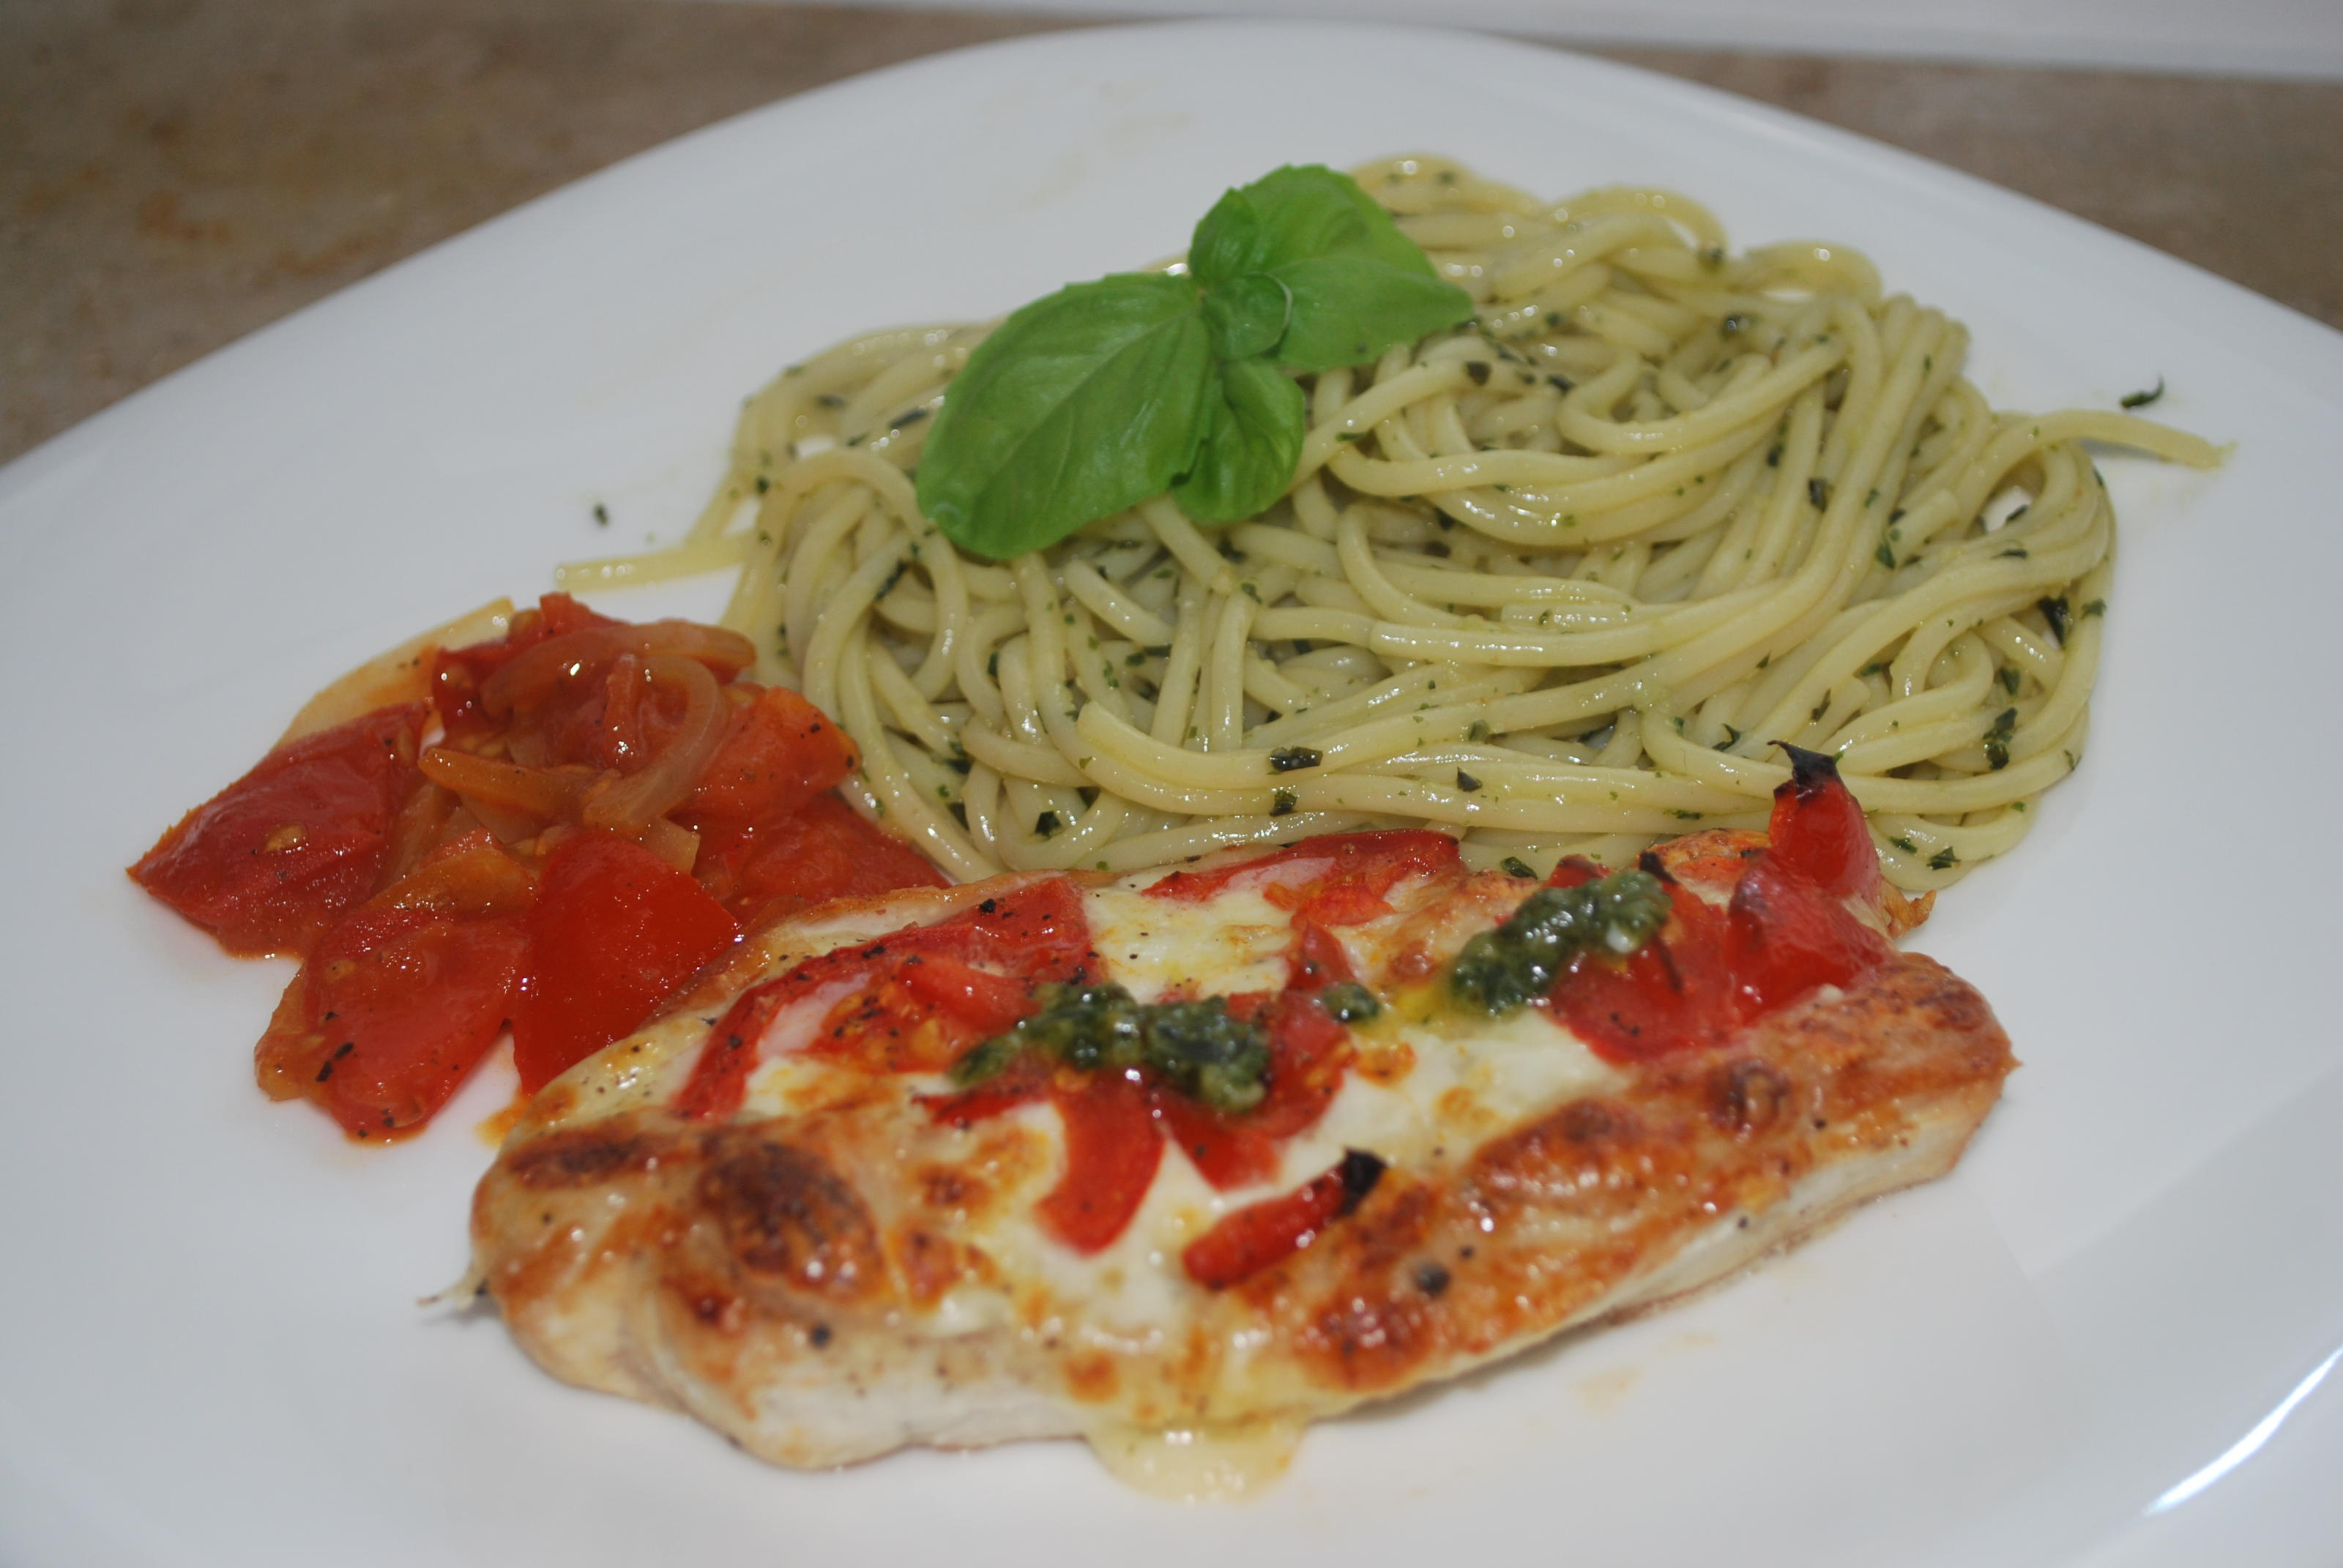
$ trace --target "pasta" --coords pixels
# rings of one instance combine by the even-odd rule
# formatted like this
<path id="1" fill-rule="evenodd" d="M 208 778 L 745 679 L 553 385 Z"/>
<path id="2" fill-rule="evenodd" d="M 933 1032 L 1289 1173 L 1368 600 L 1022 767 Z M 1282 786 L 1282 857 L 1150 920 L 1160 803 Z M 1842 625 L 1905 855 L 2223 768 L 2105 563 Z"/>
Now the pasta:
<path id="1" fill-rule="evenodd" d="M 1774 741 L 1834 753 L 1880 839 L 1886 874 L 1907 891 L 1941 887 L 2022 838 L 2040 797 L 2083 753 L 2115 541 L 2115 518 L 2086 442 L 2115 442 L 2202 467 L 2220 454 L 2198 438 L 2119 412 L 1996 413 L 1964 377 L 1960 324 L 1881 286 L 1865 259 L 1838 245 L 1772 246 L 1733 256 L 1709 212 L 1669 192 L 1605 188 L 1550 206 L 1433 157 L 1404 157 L 1356 174 L 1479 309 L 1477 321 L 1355 368 L 1305 377 L 1312 424 L 1296 481 L 1261 518 L 1205 533 L 1161 498 L 1009 563 L 962 553 L 919 513 L 912 479 L 930 416 L 986 327 L 909 327 L 853 339 L 782 374 L 745 408 L 727 477 L 689 537 L 669 550 L 563 568 L 568 589 L 737 568 L 725 623 L 757 644 L 759 679 L 797 687 L 848 728 L 864 761 L 845 791 L 960 878 L 1049 867 L 1135 870 L 1224 846 L 1427 822 L 1459 831 L 1468 861 L 1544 870 L 1565 853 L 1618 864 L 1657 839 L 1702 827 L 1760 827 L 1785 769 Z"/>

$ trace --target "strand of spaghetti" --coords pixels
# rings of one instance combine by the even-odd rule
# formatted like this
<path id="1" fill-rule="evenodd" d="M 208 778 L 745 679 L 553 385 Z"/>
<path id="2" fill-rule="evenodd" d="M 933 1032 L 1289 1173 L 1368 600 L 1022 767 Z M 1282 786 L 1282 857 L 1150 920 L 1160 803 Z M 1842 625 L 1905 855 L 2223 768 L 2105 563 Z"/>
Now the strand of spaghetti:
<path id="1" fill-rule="evenodd" d="M 874 814 L 887 818 L 947 873 L 964 881 L 997 873 L 997 869 L 910 779 L 897 756 L 892 739 L 879 723 L 872 702 L 868 650 L 857 645 L 845 649 L 840 681 L 828 709 L 839 715 L 861 749 L 861 767 L 850 783 L 858 785 Z"/>
<path id="2" fill-rule="evenodd" d="M 556 568 L 555 588 L 563 592 L 589 592 L 604 588 L 653 585 L 741 567 L 746 559 L 748 540 L 737 536 L 699 540 L 688 539 L 674 549 L 567 563 Z"/>

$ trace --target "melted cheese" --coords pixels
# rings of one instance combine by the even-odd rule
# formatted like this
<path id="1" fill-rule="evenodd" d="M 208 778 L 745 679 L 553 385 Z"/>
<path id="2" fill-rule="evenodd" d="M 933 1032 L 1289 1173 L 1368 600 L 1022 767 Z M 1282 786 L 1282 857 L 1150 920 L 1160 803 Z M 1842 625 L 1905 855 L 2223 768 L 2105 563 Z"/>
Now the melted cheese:
<path id="1" fill-rule="evenodd" d="M 1465 1158 L 1490 1137 L 1573 1098 L 1610 1089 L 1621 1077 L 1542 1008 L 1492 1020 L 1448 1011 L 1421 987 L 1354 1031 L 1355 1044 L 1376 1070 L 1353 1070 L 1320 1122 L 1282 1145 L 1275 1174 L 1261 1183 L 1217 1192 L 1169 1142 L 1141 1207 L 1117 1240 L 1095 1254 L 1081 1255 L 1044 1233 L 1031 1210 L 1063 1175 L 1062 1130 L 1055 1110 L 1040 1101 L 1015 1108 L 988 1126 L 1021 1125 L 1052 1152 L 964 1233 L 1015 1286 L 1009 1300 L 984 1287 L 955 1289 L 919 1319 L 915 1332 L 946 1340 L 993 1328 L 1012 1314 L 1029 1333 L 1112 1356 L 1157 1354 L 1195 1287 L 1185 1276 L 1181 1252 L 1226 1214 L 1294 1189 L 1331 1169 L 1353 1148 L 1419 1170 Z M 1085 890 L 1085 910 L 1102 979 L 1121 983 L 1140 999 L 1278 990 L 1286 983 L 1290 920 L 1256 886 L 1229 887 L 1196 902 L 1145 897 L 1143 877 Z M 804 1051 L 830 1008 L 855 994 L 851 983 L 827 986 L 776 1015 L 763 1034 L 743 1111 L 753 1118 L 800 1115 L 873 1088 L 866 1072 Z M 575 1076 L 578 1111 L 595 1116 L 679 1091 L 719 1009 L 676 1015 L 595 1058 Z M 1115 1439 L 1111 1462 L 1181 1494 L 1237 1485 L 1231 1478 L 1276 1444 L 1191 1432 L 1178 1441 Z M 1443 890 L 1420 882 L 1394 890 L 1393 916 L 1337 933 L 1365 973 L 1385 963 L 1423 902 Z M 900 923 L 860 915 L 793 930 L 764 974 L 769 979 L 816 953 L 881 936 Z M 903 1118 L 899 1163 L 963 1164 L 981 1132 L 931 1123 L 915 1111 Z M 1503 912 L 1482 898 L 1438 910 L 1439 946 L 1451 949 Z M 904 1102 L 950 1090 L 942 1075 L 907 1074 L 883 1080 Z M 1241 1465 L 1228 1456 L 1240 1449 L 1256 1456 Z"/>
<path id="2" fill-rule="evenodd" d="M 1526 1008 L 1503 1020 L 1449 1018 L 1418 1023 L 1390 1020 L 1360 1032 L 1363 1048 L 1391 1039 L 1408 1047 L 1414 1065 L 1393 1082 L 1379 1083 L 1352 1072 L 1327 1114 L 1317 1125 L 1285 1146 L 1279 1187 L 1291 1187 L 1333 1166 L 1347 1148 L 1363 1149 L 1392 1162 L 1422 1167 L 1464 1157 L 1487 1138 L 1574 1098 L 1613 1088 L 1621 1077 L 1543 1009 Z"/>
<path id="3" fill-rule="evenodd" d="M 1094 1452 L 1114 1475 L 1138 1490 L 1172 1501 L 1221 1503 L 1239 1500 L 1284 1473 L 1295 1452 L 1307 1423 L 1298 1421 L 1262 1421 L 1233 1427 L 1140 1428 L 1120 1423 L 1107 1424 L 1087 1434 Z"/>
<path id="4" fill-rule="evenodd" d="M 1092 940 L 1108 978 L 1122 984 L 1141 1002 L 1153 1001 L 1174 990 L 1206 995 L 1282 990 L 1286 979 L 1285 953 L 1292 939 L 1288 914 L 1272 904 L 1257 888 L 1228 889 L 1202 902 L 1151 898 L 1126 883 L 1091 890 L 1084 898 Z"/>
<path id="5" fill-rule="evenodd" d="M 1031 1332 L 1051 1337 L 1071 1332 L 1090 1347 L 1113 1355 L 1157 1352 L 1167 1325 L 1182 1322 L 1182 1302 L 1196 1289 L 1182 1271 L 1182 1251 L 1227 1213 L 1289 1191 L 1332 1168 L 1351 1148 L 1417 1169 L 1466 1157 L 1490 1137 L 1571 1099 L 1615 1086 L 1620 1076 L 1543 1009 L 1525 1009 L 1503 1020 L 1479 1019 L 1423 1005 L 1393 1007 L 1354 1035 L 1362 1052 L 1393 1065 L 1374 1077 L 1354 1070 L 1318 1124 L 1283 1145 L 1276 1174 L 1262 1183 L 1216 1192 L 1176 1146 L 1167 1144 L 1154 1181 L 1131 1224 L 1104 1250 L 1085 1257 L 1050 1239 L 1031 1218 L 1031 1205 L 1063 1173 L 1062 1152 L 1021 1201 L 1001 1206 L 972 1238 L 1011 1279 L 1026 1282 L 1021 1311 Z M 1206 995 L 1275 990 L 1282 987 L 1291 933 L 1285 915 L 1253 889 L 1230 889 L 1197 903 L 1148 898 L 1126 884 L 1090 890 L 1085 903 L 1102 975 L 1148 1000 L 1177 989 Z M 1374 951 L 1406 914 L 1403 912 L 1343 936 L 1354 950 Z M 1014 1112 L 1057 1146 L 1062 1139 L 1054 1111 L 1031 1104 Z M 786 1070 L 768 1070 L 759 1085 L 782 1083 Z M 941 1079 L 918 1081 L 923 1092 L 941 1089 Z M 1146 1465 L 1172 1464 L 1158 1448 Z"/>

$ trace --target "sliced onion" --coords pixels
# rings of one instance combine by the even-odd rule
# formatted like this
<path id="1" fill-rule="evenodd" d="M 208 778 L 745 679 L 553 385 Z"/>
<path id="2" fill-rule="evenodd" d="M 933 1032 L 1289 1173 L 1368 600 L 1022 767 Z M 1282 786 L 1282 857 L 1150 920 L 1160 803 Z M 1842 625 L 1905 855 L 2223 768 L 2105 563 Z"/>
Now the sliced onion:
<path id="1" fill-rule="evenodd" d="M 447 829 L 458 809 L 458 798 L 449 790 L 434 782 L 426 782 L 411 795 L 393 822 L 383 868 L 377 878 L 377 888 L 386 887 L 405 878 L 427 854 L 447 838 Z"/>
<path id="2" fill-rule="evenodd" d="M 752 643 L 736 632 L 688 621 L 666 620 L 644 624 L 590 628 L 548 639 L 523 651 L 493 673 L 480 687 L 479 701 L 484 712 L 499 719 L 544 700 L 564 678 L 628 652 L 649 661 L 668 657 L 688 659 L 729 679 L 749 666 L 756 658 Z"/>
<path id="3" fill-rule="evenodd" d="M 418 764 L 426 778 L 461 797 L 477 810 L 480 805 L 530 814 L 548 821 L 572 818 L 597 781 L 608 776 L 595 769 L 578 767 L 533 768 L 437 746 L 425 751 Z"/>
<path id="4" fill-rule="evenodd" d="M 663 816 L 652 819 L 637 838 L 639 843 L 675 869 L 687 874 L 691 872 L 695 864 L 699 844 L 699 835 Z"/>
<path id="5" fill-rule="evenodd" d="M 581 819 L 588 825 L 638 838 L 650 823 L 683 803 L 723 739 L 730 713 L 723 690 L 707 667 L 690 658 L 661 654 L 646 658 L 646 675 L 654 689 L 664 686 L 680 689 L 687 702 L 680 726 L 669 744 L 642 769 L 624 778 L 606 776 L 585 799 Z"/>

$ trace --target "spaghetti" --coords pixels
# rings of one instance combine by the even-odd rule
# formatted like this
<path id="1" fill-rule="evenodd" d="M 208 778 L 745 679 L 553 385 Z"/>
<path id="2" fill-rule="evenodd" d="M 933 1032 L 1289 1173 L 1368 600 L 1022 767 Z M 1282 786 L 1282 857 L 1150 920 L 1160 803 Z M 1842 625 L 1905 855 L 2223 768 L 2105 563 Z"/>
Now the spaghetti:
<path id="1" fill-rule="evenodd" d="M 962 553 L 920 514 L 911 480 L 930 417 L 986 327 L 909 327 L 851 340 L 782 374 L 745 408 L 726 479 L 687 539 L 669 550 L 563 568 L 566 589 L 739 569 L 725 623 L 755 642 L 760 679 L 797 687 L 847 727 L 863 759 L 845 791 L 960 878 L 1053 867 L 1128 871 L 1225 847 L 1363 828 L 1433 824 L 1459 831 L 1468 861 L 1546 869 L 1566 853 L 1617 865 L 1657 839 L 1704 827 L 1758 827 L 1785 777 L 1775 740 L 1831 753 L 1870 818 L 1890 879 L 1912 891 L 1943 886 L 2023 837 L 2041 793 L 2074 769 L 2084 749 L 2115 540 L 2114 514 L 2085 442 L 2113 442 L 2201 467 L 2221 456 L 2204 440 L 2118 412 L 1996 413 L 1964 377 L 1961 325 L 1881 286 L 1866 260 L 1841 246 L 1779 245 L 1732 255 L 1713 216 L 1673 193 L 1607 188 L 1550 206 L 1436 158 L 1372 165 L 1356 176 L 1480 307 L 1474 324 L 1304 381 L 1312 426 L 1293 486 L 1267 513 L 1207 534 L 1161 498 L 1005 564 Z"/>

